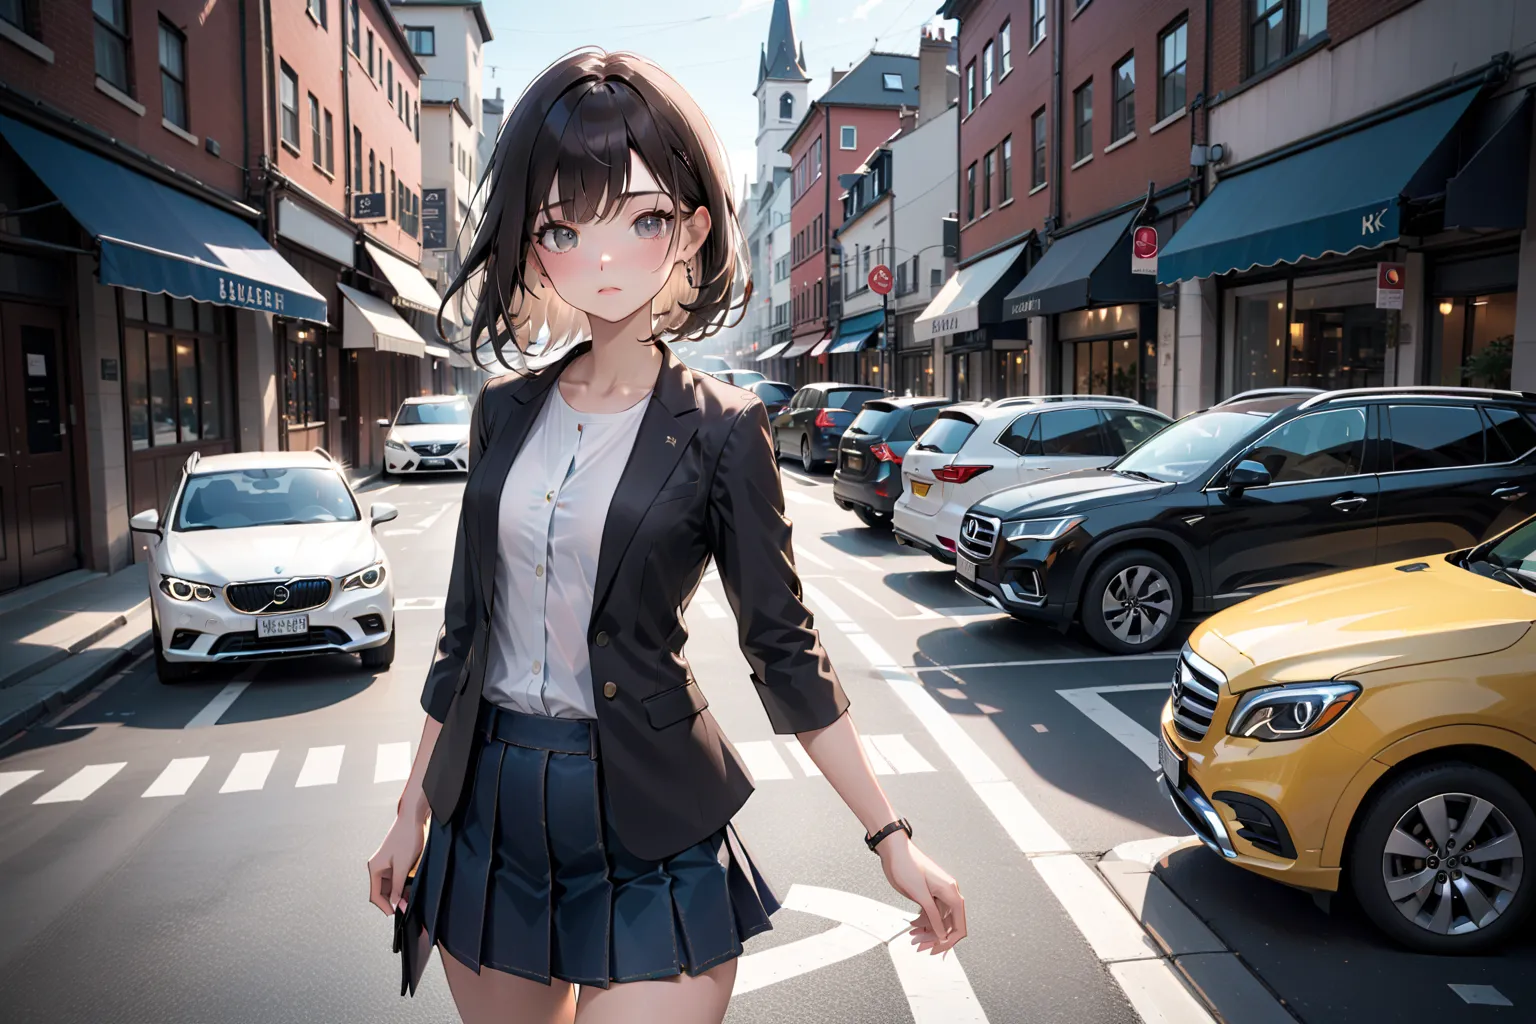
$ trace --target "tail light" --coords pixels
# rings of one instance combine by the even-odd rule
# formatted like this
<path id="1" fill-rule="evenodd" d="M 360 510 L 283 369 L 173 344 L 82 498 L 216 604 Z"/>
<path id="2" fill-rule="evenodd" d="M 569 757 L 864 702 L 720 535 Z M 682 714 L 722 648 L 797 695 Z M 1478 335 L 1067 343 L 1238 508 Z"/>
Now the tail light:
<path id="1" fill-rule="evenodd" d="M 834 418 L 838 414 L 843 413 L 843 410 L 835 410 L 828 408 L 822 408 L 818 412 L 814 420 L 814 425 L 818 428 L 834 428 L 842 425 Z"/>
<path id="2" fill-rule="evenodd" d="M 990 466 L 980 465 L 950 465 L 933 469 L 933 475 L 940 481 L 951 483 L 963 484 L 991 468 Z"/>
<path id="3" fill-rule="evenodd" d="M 896 465 L 900 465 L 902 461 L 901 456 L 893 452 L 887 443 L 881 442 L 875 444 L 870 447 L 871 454 L 880 462 L 889 462 Z"/>

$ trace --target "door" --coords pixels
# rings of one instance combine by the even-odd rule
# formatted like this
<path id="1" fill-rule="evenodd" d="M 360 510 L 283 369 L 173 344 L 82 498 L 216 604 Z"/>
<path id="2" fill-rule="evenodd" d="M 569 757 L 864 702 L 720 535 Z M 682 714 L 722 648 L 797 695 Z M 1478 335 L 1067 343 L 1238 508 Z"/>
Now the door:
<path id="1" fill-rule="evenodd" d="M 68 431 L 61 316 L 50 308 L 5 302 L 0 307 L 0 385 L 3 389 L 5 441 L 0 453 L 0 518 L 0 589 L 13 589 L 78 567 L 73 469 Z"/>
<path id="2" fill-rule="evenodd" d="M 1225 490 L 1225 474 L 1218 476 L 1207 493 L 1208 515 L 1199 525 L 1209 555 L 1213 597 L 1219 606 L 1286 583 L 1375 563 L 1380 484 L 1365 466 L 1366 408 L 1347 407 L 1306 414 L 1283 424 L 1248 448 L 1236 461 L 1251 460 L 1263 464 L 1271 473 L 1271 484 L 1232 494 Z"/>

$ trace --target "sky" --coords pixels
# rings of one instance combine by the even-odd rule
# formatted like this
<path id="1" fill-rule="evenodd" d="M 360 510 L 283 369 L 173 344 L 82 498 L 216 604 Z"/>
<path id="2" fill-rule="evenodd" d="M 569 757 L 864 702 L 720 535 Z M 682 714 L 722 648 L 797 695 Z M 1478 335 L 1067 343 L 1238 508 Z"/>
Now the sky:
<path id="1" fill-rule="evenodd" d="M 772 0 L 483 0 L 494 39 L 484 49 L 484 95 L 494 96 L 498 85 L 510 105 L 533 77 L 565 53 L 582 46 L 632 50 L 650 59 L 676 78 L 701 105 L 726 149 L 736 191 L 755 165 L 756 105 L 751 92 L 756 85 L 760 49 L 767 37 Z M 872 49 L 916 54 L 921 26 L 928 24 L 955 24 L 934 19 L 941 0 L 789 0 L 797 38 L 803 44 L 813 100 L 828 88 L 831 68 L 847 69 Z"/>

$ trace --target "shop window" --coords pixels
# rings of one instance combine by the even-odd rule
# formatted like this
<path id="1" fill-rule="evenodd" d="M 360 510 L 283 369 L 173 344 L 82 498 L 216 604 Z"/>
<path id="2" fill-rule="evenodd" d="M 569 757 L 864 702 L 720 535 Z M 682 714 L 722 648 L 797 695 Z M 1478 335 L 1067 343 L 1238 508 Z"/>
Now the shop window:
<path id="1" fill-rule="evenodd" d="M 133 451 L 205 440 L 228 437 L 228 358 L 221 311 L 215 307 L 183 300 L 123 291 L 124 386 L 127 397 L 129 440 Z"/>
<path id="2" fill-rule="evenodd" d="M 133 450 L 150 448 L 150 416 L 149 383 L 145 332 L 141 329 L 126 329 L 124 342 L 125 356 L 124 381 L 127 398 L 130 444 Z"/>
<path id="3" fill-rule="evenodd" d="M 94 19 L 94 49 L 96 74 L 124 94 L 131 94 L 130 33 L 128 11 L 128 0 L 91 0 Z"/>
<path id="4" fill-rule="evenodd" d="M 1275 430 L 1242 457 L 1259 462 L 1267 468 L 1274 483 L 1323 479 L 1359 475 L 1363 467 L 1366 418 L 1363 408 L 1351 408 L 1306 415 L 1290 421 Z"/>
<path id="5" fill-rule="evenodd" d="M 1158 119 L 1162 120 L 1184 109 L 1186 105 L 1187 65 L 1187 37 L 1188 23 L 1186 18 L 1164 32 L 1159 38 L 1159 76 Z"/>
<path id="6" fill-rule="evenodd" d="M 1236 297 L 1234 303 L 1233 331 L 1235 340 L 1237 378 L 1233 389 L 1235 393 L 1266 387 L 1282 386 L 1285 382 L 1287 325 L 1286 308 L 1286 284 L 1282 281 Z"/>
<path id="7" fill-rule="evenodd" d="M 1481 464 L 1486 459 L 1482 420 L 1476 409 L 1469 407 L 1417 405 L 1389 407 L 1388 418 L 1393 471 L 1451 468 Z"/>
<path id="8" fill-rule="evenodd" d="M 1466 297 L 1447 297 L 1437 300 L 1431 313 L 1430 380 L 1441 385 L 1456 386 L 1464 385 L 1506 389 L 1510 387 L 1516 300 L 1514 291 Z"/>
<path id="9" fill-rule="evenodd" d="M 1327 0 L 1246 0 L 1249 13 L 1249 75 L 1257 74 L 1277 64 L 1324 33 L 1327 25 Z"/>
<path id="10" fill-rule="evenodd" d="M 198 384 L 198 371 L 195 339 L 173 339 L 177 391 L 177 416 L 180 442 L 184 443 L 197 440 L 200 436 L 199 422 L 201 406 Z"/>
<path id="11" fill-rule="evenodd" d="M 164 119 L 185 130 L 189 127 L 186 97 L 185 38 L 183 34 L 162 20 L 159 25 L 159 58 L 162 86 L 162 111 Z"/>
<path id="12" fill-rule="evenodd" d="M 1029 388 L 1028 361 L 1026 352 L 1022 350 L 1002 350 L 997 353 L 997 377 L 999 397 L 1021 396 L 1028 394 Z"/>
<path id="13" fill-rule="evenodd" d="M 194 304 L 189 299 L 172 298 L 170 302 L 171 308 L 171 324 L 175 329 L 185 331 L 191 331 L 195 329 L 195 319 Z"/>
<path id="14" fill-rule="evenodd" d="M 322 424 L 328 416 L 323 401 L 326 395 L 325 380 L 325 349 L 316 330 L 311 327 L 297 327 L 290 325 L 286 342 L 286 376 L 285 417 L 289 430 Z"/>
<path id="15" fill-rule="evenodd" d="M 1389 311 L 1375 308 L 1375 273 L 1351 279 L 1295 279 L 1292 285 L 1291 313 L 1286 384 L 1326 389 L 1381 386 L 1385 381 Z"/>

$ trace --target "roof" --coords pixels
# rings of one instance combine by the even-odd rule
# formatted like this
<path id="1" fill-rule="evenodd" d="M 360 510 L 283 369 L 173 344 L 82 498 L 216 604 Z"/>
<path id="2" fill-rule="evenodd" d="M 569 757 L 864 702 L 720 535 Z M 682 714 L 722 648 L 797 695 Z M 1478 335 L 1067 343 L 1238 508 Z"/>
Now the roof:
<path id="1" fill-rule="evenodd" d="M 200 457 L 191 470 L 190 475 L 264 468 L 293 468 L 308 467 L 332 469 L 338 468 L 334 461 L 312 451 L 252 451 Z"/>
<path id="2" fill-rule="evenodd" d="M 1026 412 L 1060 408 L 1078 408 L 1121 407 L 1149 412 L 1162 416 L 1158 411 L 1126 397 L 1103 395 L 1050 395 L 1046 396 L 1016 396 L 993 401 L 985 401 L 966 411 L 973 411 L 981 418 L 1013 416 Z"/>
<path id="3" fill-rule="evenodd" d="M 758 84 L 760 88 L 765 79 L 805 82 L 810 80 L 804 69 L 803 48 L 797 46 L 791 17 L 787 0 L 774 0 L 767 43 L 761 51 Z"/>
<path id="4" fill-rule="evenodd" d="M 483 4 L 479 2 L 465 2 L 465 0 L 389 0 L 393 5 L 399 7 L 460 7 L 468 9 L 475 17 L 482 39 L 482 43 L 492 41 L 493 35 L 484 14 Z"/>
<path id="5" fill-rule="evenodd" d="M 914 55 L 875 51 L 868 54 L 824 93 L 808 106 L 804 115 L 781 148 L 785 152 L 790 152 L 799 136 L 807 126 L 817 121 L 816 112 L 822 108 L 836 106 L 875 108 L 919 108 L 918 92 L 919 58 Z M 888 90 L 883 87 L 885 74 L 900 74 L 902 81 L 902 90 Z"/>

